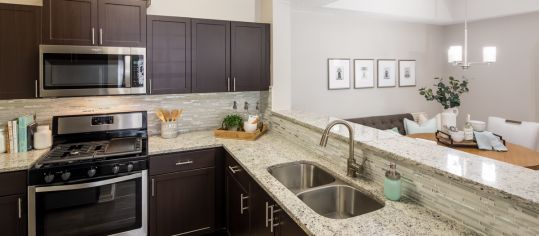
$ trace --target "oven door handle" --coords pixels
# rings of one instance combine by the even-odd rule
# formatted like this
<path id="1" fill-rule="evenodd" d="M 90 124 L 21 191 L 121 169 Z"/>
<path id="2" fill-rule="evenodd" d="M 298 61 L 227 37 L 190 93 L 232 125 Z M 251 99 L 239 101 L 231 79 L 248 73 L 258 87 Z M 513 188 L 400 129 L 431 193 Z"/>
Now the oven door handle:
<path id="1" fill-rule="evenodd" d="M 131 61 L 132 59 L 130 55 L 126 55 L 125 57 L 124 55 L 124 83 L 126 88 L 131 88 L 132 86 L 131 82 L 132 82 L 131 76 L 132 78 L 131 71 Z"/>
<path id="2" fill-rule="evenodd" d="M 104 180 L 102 181 L 85 183 L 69 185 L 52 186 L 42 187 L 37 187 L 35 188 L 35 192 L 54 192 L 58 191 L 75 190 L 84 189 L 102 186 L 117 183 L 142 177 L 142 173 L 137 173 L 133 174 L 116 178 Z"/>

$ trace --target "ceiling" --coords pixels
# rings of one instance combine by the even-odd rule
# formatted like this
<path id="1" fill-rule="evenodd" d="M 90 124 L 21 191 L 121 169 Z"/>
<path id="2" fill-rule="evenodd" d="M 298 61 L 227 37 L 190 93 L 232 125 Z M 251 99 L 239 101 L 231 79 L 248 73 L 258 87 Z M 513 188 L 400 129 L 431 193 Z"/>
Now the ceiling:
<path id="1" fill-rule="evenodd" d="M 463 22 L 465 13 L 465 0 L 291 0 L 293 5 L 294 9 L 305 10 L 342 10 L 355 13 L 373 15 L 405 21 L 442 25 L 448 25 Z M 472 21 L 527 13 L 539 11 L 539 0 L 468 0 L 468 19 Z"/>

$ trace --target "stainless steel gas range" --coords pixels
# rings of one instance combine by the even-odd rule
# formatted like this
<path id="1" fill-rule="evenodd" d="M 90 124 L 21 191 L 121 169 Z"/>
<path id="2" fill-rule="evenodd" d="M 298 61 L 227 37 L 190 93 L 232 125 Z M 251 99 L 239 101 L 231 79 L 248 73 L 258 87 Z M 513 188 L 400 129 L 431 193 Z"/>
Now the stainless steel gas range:
<path id="1" fill-rule="evenodd" d="M 126 112 L 122 113 L 67 116 L 53 117 L 53 147 L 29 170 L 28 205 L 29 214 L 28 231 L 30 236 L 39 235 L 147 235 L 147 125 L 147 112 Z"/>

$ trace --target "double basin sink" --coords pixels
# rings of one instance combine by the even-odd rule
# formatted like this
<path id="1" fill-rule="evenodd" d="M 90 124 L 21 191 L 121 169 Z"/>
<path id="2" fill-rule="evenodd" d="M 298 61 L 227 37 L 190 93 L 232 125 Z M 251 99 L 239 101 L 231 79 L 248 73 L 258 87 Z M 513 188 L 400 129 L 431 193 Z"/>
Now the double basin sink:
<path id="1" fill-rule="evenodd" d="M 325 217 L 335 219 L 344 219 L 368 213 L 383 208 L 383 204 L 353 187 L 324 170 L 315 164 L 307 162 L 293 162 L 273 166 L 268 168 L 269 173 L 291 191 L 310 208 L 319 214 Z"/>

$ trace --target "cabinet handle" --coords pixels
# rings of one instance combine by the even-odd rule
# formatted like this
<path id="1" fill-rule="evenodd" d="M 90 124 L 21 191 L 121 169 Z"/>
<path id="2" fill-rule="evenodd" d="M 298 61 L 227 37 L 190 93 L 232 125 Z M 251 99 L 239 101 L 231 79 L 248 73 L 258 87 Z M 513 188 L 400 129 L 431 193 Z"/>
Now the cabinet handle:
<path id="1" fill-rule="evenodd" d="M 269 224 L 269 219 L 268 215 L 269 211 L 269 203 L 267 202 L 265 202 L 265 225 L 266 229 L 269 225 L 268 222 Z"/>
<path id="2" fill-rule="evenodd" d="M 92 35 L 92 45 L 95 45 L 95 29 L 93 26 L 91 31 Z"/>
<path id="3" fill-rule="evenodd" d="M 155 195 L 155 179 L 152 178 L 151 183 L 152 186 L 151 187 L 152 197 L 156 196 Z"/>
<path id="4" fill-rule="evenodd" d="M 99 34 L 100 40 L 100 45 L 103 45 L 103 31 L 101 27 L 100 30 Z"/>
<path id="5" fill-rule="evenodd" d="M 236 79 L 234 76 L 233 81 L 233 90 L 235 93 L 236 89 Z"/>
<path id="6" fill-rule="evenodd" d="M 38 82 L 39 81 L 35 80 L 35 98 L 38 98 Z"/>
<path id="7" fill-rule="evenodd" d="M 232 91 L 230 89 L 230 77 L 228 77 L 227 80 L 227 88 L 228 92 Z"/>
<path id="8" fill-rule="evenodd" d="M 229 170 L 233 173 L 231 174 L 234 174 L 241 171 L 241 168 L 238 166 L 228 166 Z"/>
<path id="9" fill-rule="evenodd" d="M 176 163 L 176 166 L 188 165 L 194 163 L 192 162 L 194 161 L 191 160 L 182 162 L 181 161 Z"/>
<path id="10" fill-rule="evenodd" d="M 244 207 L 244 200 L 248 199 L 250 197 L 248 196 L 244 196 L 244 194 L 240 194 L 240 214 L 244 215 L 243 214 L 245 209 L 246 210 L 248 209 L 248 205 L 247 207 Z"/>
<path id="11" fill-rule="evenodd" d="M 151 79 L 147 82 L 149 82 L 149 91 L 151 95 L 152 93 L 152 80 Z"/>
<path id="12" fill-rule="evenodd" d="M 21 219 L 22 219 L 22 199 L 20 198 L 18 198 L 18 218 Z"/>
<path id="13" fill-rule="evenodd" d="M 271 205 L 269 206 L 270 218 L 267 223 L 269 223 L 270 227 L 270 232 L 274 233 L 274 228 L 280 224 L 278 223 L 274 223 L 275 218 L 274 215 L 274 214 L 279 212 L 282 210 L 280 209 L 275 210 L 275 205 Z"/>

